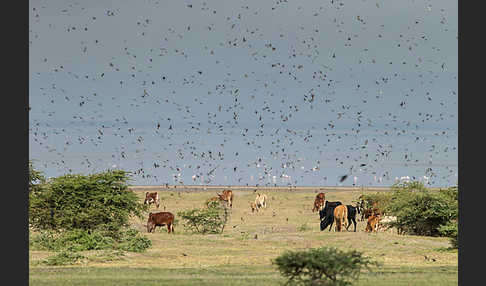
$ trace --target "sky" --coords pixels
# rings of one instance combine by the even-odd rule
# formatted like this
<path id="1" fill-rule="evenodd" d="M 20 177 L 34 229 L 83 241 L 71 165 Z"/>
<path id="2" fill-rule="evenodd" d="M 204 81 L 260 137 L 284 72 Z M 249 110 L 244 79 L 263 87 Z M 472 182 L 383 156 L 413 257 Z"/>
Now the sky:
<path id="1" fill-rule="evenodd" d="M 50 178 L 68 174 L 87 174 L 122 168 L 132 173 L 132 185 L 258 185 L 337 186 L 388 186 L 405 177 L 439 187 L 456 185 L 458 181 L 458 16 L 457 1 L 442 0 L 421 1 L 148 1 L 39 1 L 29 0 L 29 157 L 37 168 Z"/>

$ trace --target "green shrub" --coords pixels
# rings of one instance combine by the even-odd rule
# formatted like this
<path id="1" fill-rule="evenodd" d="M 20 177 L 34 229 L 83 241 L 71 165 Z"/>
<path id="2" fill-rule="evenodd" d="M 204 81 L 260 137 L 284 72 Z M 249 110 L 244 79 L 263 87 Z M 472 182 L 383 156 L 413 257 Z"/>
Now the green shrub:
<path id="1" fill-rule="evenodd" d="M 140 203 L 135 193 L 129 190 L 126 183 L 129 179 L 128 173 L 121 170 L 114 170 L 88 175 L 66 175 L 52 179 L 40 192 L 32 192 L 29 199 L 29 222 L 33 228 L 40 230 L 53 229 L 79 229 L 92 230 L 100 227 L 116 233 L 121 227 L 128 226 L 129 219 L 133 214 L 142 218 L 142 211 L 146 210 L 146 206 Z"/>
<path id="2" fill-rule="evenodd" d="M 228 209 L 217 202 L 210 202 L 207 208 L 200 208 L 191 210 L 183 211 L 178 212 L 178 216 L 182 219 L 184 227 L 188 229 L 193 232 L 198 233 L 204 234 L 209 233 L 222 233 L 226 224 L 229 214 Z"/>
<path id="3" fill-rule="evenodd" d="M 273 261 L 277 266 L 279 271 L 284 277 L 288 278 L 286 285 L 350 285 L 352 280 L 356 280 L 363 268 L 371 270 L 371 266 L 378 266 L 379 264 L 368 257 L 363 256 L 360 252 L 353 250 L 346 252 L 333 247 L 320 247 L 322 248 L 312 249 L 305 251 L 287 251 Z"/>
<path id="4" fill-rule="evenodd" d="M 143 235 L 138 231 L 134 229 L 127 229 L 119 242 L 119 243 L 116 249 L 128 251 L 133 252 L 143 252 L 152 245 L 152 241 Z"/>
<path id="5" fill-rule="evenodd" d="M 71 252 L 93 250 L 122 250 L 134 252 L 142 252 L 151 246 L 151 241 L 135 229 L 124 229 L 119 232 L 119 238 L 115 239 L 98 230 L 88 231 L 90 230 L 77 229 L 60 232 L 47 230 L 31 236 L 30 243 L 31 249 L 37 250 L 60 251 L 69 251 Z"/>
<path id="6" fill-rule="evenodd" d="M 395 186 L 389 202 L 384 208 L 387 214 L 397 216 L 397 222 L 392 223 L 392 226 L 400 228 L 406 233 L 412 234 L 432 236 L 438 236 L 444 233 L 439 230 L 441 226 L 446 225 L 452 220 L 457 218 L 458 212 L 458 205 L 455 194 L 455 190 L 447 190 L 436 192 L 429 191 L 425 188 L 421 188 L 421 184 L 409 184 L 402 188 Z"/>

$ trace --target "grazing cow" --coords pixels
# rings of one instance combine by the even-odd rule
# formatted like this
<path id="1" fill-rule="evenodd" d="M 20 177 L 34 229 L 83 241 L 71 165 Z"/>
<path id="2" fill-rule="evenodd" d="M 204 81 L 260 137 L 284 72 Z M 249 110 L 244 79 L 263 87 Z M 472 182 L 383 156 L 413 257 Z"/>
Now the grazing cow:
<path id="1" fill-rule="evenodd" d="M 376 227 L 379 222 L 380 218 L 380 215 L 376 214 L 374 214 L 370 216 L 367 221 L 367 225 L 365 229 L 365 232 L 377 232 L 377 228 Z"/>
<path id="2" fill-rule="evenodd" d="M 359 208 L 351 205 L 346 205 L 347 209 L 347 216 L 348 224 L 346 228 L 347 231 L 350 225 L 351 225 L 351 221 L 353 222 L 354 226 L 354 232 L 356 232 L 356 215 L 357 211 L 359 214 Z"/>
<path id="3" fill-rule="evenodd" d="M 227 201 L 225 202 L 229 203 L 230 207 L 232 207 L 233 198 L 233 194 L 231 190 L 223 190 L 222 194 L 217 193 L 217 194 L 221 201 Z"/>
<path id="4" fill-rule="evenodd" d="M 151 204 L 155 204 L 158 210 L 160 204 L 159 195 L 158 197 L 158 192 L 154 192 L 152 193 L 146 192 L 146 198 L 145 196 L 144 204 L 148 204 L 150 206 Z"/>
<path id="5" fill-rule="evenodd" d="M 346 227 L 347 225 L 347 220 L 348 216 L 347 207 L 344 205 L 340 205 L 334 208 L 334 221 L 336 225 L 335 226 L 335 231 L 337 231 L 341 232 L 343 226 Z"/>
<path id="6" fill-rule="evenodd" d="M 168 212 L 159 212 L 157 213 L 149 213 L 149 215 L 147 223 L 147 230 L 149 233 L 155 231 L 156 226 L 162 226 L 167 225 L 168 233 L 173 233 L 174 235 L 174 229 L 173 225 L 174 221 L 174 216 L 172 213 Z"/>
<path id="7" fill-rule="evenodd" d="M 319 211 L 320 220 L 321 220 L 320 226 L 320 230 L 323 231 L 328 225 L 329 227 L 329 231 L 330 231 L 334 221 L 334 210 L 338 205 L 342 205 L 343 204 L 339 201 L 333 202 L 326 201 L 323 209 Z"/>
<path id="8" fill-rule="evenodd" d="M 319 211 L 324 207 L 325 199 L 325 193 L 324 193 L 320 192 L 322 193 L 317 194 L 315 198 L 314 205 L 312 212 Z"/>
<path id="9" fill-rule="evenodd" d="M 384 231 L 391 230 L 392 227 L 391 224 L 392 223 L 397 221 L 397 217 L 395 216 L 388 216 L 384 215 L 379 221 L 376 227 L 377 229 L 377 231 Z"/>
<path id="10" fill-rule="evenodd" d="M 255 200 L 255 204 L 258 209 L 262 208 L 266 208 L 267 204 L 267 196 L 265 194 L 261 194 L 257 193 L 256 196 Z"/>

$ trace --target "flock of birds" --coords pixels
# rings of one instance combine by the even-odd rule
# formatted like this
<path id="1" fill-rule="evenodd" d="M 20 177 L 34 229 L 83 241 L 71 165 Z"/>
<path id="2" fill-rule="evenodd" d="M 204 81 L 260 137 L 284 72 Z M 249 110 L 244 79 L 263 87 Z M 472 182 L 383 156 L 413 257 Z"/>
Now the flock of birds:
<path id="1" fill-rule="evenodd" d="M 61 7 L 52 7 L 48 4 L 31 4 L 29 38 L 31 54 L 30 127 L 30 156 L 47 175 L 99 171 L 109 168 L 123 168 L 133 172 L 137 183 L 216 184 L 278 184 L 305 185 L 314 180 L 319 184 L 342 184 L 350 177 L 368 177 L 376 183 L 393 183 L 393 177 L 409 174 L 396 174 L 396 169 L 414 170 L 413 179 L 430 178 L 430 184 L 456 184 L 457 177 L 457 75 L 454 50 L 449 44 L 457 45 L 457 22 L 448 20 L 447 14 L 457 12 L 438 7 L 442 2 L 413 4 L 420 15 L 407 15 L 397 28 L 382 14 L 383 3 L 335 1 L 300 4 L 280 0 L 273 3 L 232 2 L 229 8 L 206 2 L 179 2 L 166 5 L 153 0 L 136 7 L 103 8 L 75 2 Z M 65 46 L 52 41 L 52 37 L 66 39 Z M 440 47 L 442 38 L 448 47 Z M 427 27 L 432 20 L 435 28 Z M 367 9 L 355 9 L 360 5 Z"/>

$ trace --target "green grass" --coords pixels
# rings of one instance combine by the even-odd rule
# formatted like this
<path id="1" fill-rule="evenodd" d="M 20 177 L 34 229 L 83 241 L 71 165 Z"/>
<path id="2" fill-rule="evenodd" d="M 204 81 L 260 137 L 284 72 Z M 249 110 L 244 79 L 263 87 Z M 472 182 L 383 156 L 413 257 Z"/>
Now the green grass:
<path id="1" fill-rule="evenodd" d="M 358 221 L 357 232 L 332 232 L 319 230 L 319 215 L 311 212 L 315 193 L 311 191 L 296 192 L 268 190 L 263 189 L 258 192 L 268 194 L 268 208 L 258 213 L 251 213 L 250 203 L 255 197 L 252 191 L 236 191 L 232 212 L 223 234 L 200 235 L 187 232 L 180 223 L 175 226 L 175 235 L 168 234 L 165 228 L 157 228 L 156 232 L 148 234 L 144 225 L 147 221 L 133 218 L 132 226 L 144 233 L 152 242 L 152 247 L 142 253 L 125 252 L 124 256 L 115 258 L 96 251 L 79 253 L 89 258 L 70 266 L 47 266 L 39 262 L 56 253 L 45 251 L 29 251 L 29 271 L 30 285 L 228 285 L 278 285 L 285 281 L 272 264 L 272 260 L 287 250 L 300 250 L 323 246 L 334 246 L 344 249 L 356 249 L 382 263 L 383 267 L 375 274 L 363 273 L 356 285 L 457 285 L 458 255 L 457 250 L 448 250 L 450 243 L 448 238 L 401 235 L 394 233 L 365 234 L 365 222 Z M 175 214 L 179 211 L 203 206 L 205 200 L 216 193 L 209 191 L 188 192 L 171 190 L 158 193 L 162 199 L 159 211 L 167 210 Z M 361 191 L 346 191 L 326 192 L 326 199 L 332 201 L 339 200 L 348 205 L 358 197 Z M 143 192 L 136 192 L 143 202 Z M 149 211 L 157 211 L 154 206 Z M 425 256 L 436 260 L 426 260 Z"/>
<path id="2" fill-rule="evenodd" d="M 261 267 L 239 266 L 235 265 L 231 267 L 187 268 L 179 269 L 117 267 L 62 267 L 36 268 L 31 270 L 29 282 L 30 285 L 100 285 L 104 286 L 139 285 L 255 285 L 281 285 L 285 280 L 271 267 Z M 431 266 L 416 268 L 383 268 L 379 273 L 371 274 L 363 273 L 356 284 L 373 286 L 388 285 L 458 285 L 457 268 L 453 267 L 435 267 Z"/>

